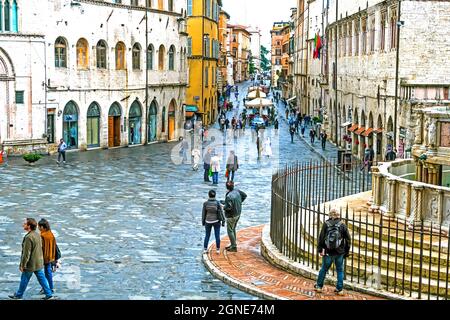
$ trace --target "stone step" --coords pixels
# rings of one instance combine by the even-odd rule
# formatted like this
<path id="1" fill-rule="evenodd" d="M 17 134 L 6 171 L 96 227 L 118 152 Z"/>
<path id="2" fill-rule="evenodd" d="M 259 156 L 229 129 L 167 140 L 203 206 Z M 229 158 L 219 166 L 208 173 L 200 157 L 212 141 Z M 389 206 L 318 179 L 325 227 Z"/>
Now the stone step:
<path id="1" fill-rule="evenodd" d="M 401 294 L 401 288 L 404 286 L 406 295 L 410 293 L 409 289 L 412 288 L 412 293 L 416 292 L 417 297 L 418 295 L 419 287 L 421 288 L 422 296 L 427 295 L 429 289 L 431 295 L 437 296 L 439 291 L 439 296 L 449 298 L 450 289 L 444 280 L 431 279 L 425 276 L 420 277 L 416 275 L 411 276 L 409 275 L 404 278 L 399 274 L 395 275 L 390 269 L 388 270 L 385 266 L 380 268 L 376 267 L 366 269 L 366 273 L 364 274 L 362 267 L 358 267 L 358 261 L 353 255 L 345 260 L 346 281 L 358 282 L 357 276 L 359 271 L 359 283 L 365 283 L 369 286 L 376 286 L 379 282 L 384 291 L 387 283 L 389 288 L 393 291 L 394 286 L 397 288 L 396 293 Z M 311 262 L 315 254 L 301 249 L 299 249 L 305 260 L 309 258 Z M 351 279 L 351 274 L 353 270 L 353 279 Z M 333 269 L 329 271 L 332 272 Z"/>
<path id="2" fill-rule="evenodd" d="M 407 229 L 405 233 L 405 224 L 398 224 L 398 232 L 397 229 L 397 225 L 395 222 L 391 222 L 391 230 L 388 230 L 385 220 L 382 227 L 383 235 L 383 240 L 390 240 L 393 244 L 398 238 L 398 243 L 402 245 L 405 243 L 410 247 L 420 247 L 420 228 L 415 228 L 414 233 L 415 239 L 412 239 L 413 231 Z M 440 243 L 438 235 L 429 236 L 429 231 L 424 231 L 422 246 L 424 250 L 431 250 L 437 253 L 442 252 L 443 248 L 446 250 L 449 246 L 449 238 L 446 236 L 441 236 Z M 364 217 L 361 224 L 355 221 L 350 220 L 346 222 L 347 226 L 351 229 L 355 230 L 355 232 L 365 235 L 378 237 L 379 231 L 379 219 L 375 221 L 375 228 L 373 225 L 373 220 L 369 219 L 368 226 L 365 222 L 365 218 Z"/>

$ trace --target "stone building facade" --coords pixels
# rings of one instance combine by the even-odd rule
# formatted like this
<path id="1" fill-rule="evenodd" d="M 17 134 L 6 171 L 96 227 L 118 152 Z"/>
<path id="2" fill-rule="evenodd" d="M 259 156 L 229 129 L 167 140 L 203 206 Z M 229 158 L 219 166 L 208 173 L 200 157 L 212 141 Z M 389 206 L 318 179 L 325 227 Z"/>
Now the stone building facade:
<path id="1" fill-rule="evenodd" d="M 279 87 L 278 80 L 282 73 L 282 44 L 283 38 L 282 29 L 287 26 L 289 26 L 289 22 L 285 22 L 281 21 L 282 22 L 274 22 L 273 27 L 271 31 L 271 63 L 272 85 L 274 87 Z"/>
<path id="2" fill-rule="evenodd" d="M 435 102 L 447 104 L 448 100 L 450 66 L 447 61 L 450 55 L 444 40 L 450 37 L 450 1 L 402 1 L 399 13 L 399 1 L 362 0 L 344 1 L 331 0 L 323 5 L 323 1 L 299 1 L 310 16 L 302 21 L 319 25 L 320 19 L 324 21 L 324 46 L 321 51 L 321 59 L 320 74 L 315 61 L 309 61 L 305 69 L 318 71 L 308 72 L 307 87 L 303 92 L 308 92 L 307 105 L 302 105 L 302 109 L 316 116 L 319 109 L 313 106 L 324 106 L 324 124 L 330 138 L 342 148 L 346 148 L 359 158 L 363 156 L 365 147 L 372 145 L 378 160 L 382 160 L 389 146 L 396 148 L 399 156 L 406 157 L 413 143 L 414 133 L 410 130 L 414 122 L 414 106 Z M 396 60 L 398 47 L 399 51 L 397 101 L 398 105 L 395 109 Z M 401 25 L 399 41 L 397 41 L 397 32 L 399 16 Z M 316 101 L 319 97 L 318 82 L 321 87 L 323 100 Z M 311 53 L 311 43 L 307 47 Z M 312 102 L 313 108 L 309 107 Z"/>
<path id="3" fill-rule="evenodd" d="M 183 132 L 184 112 L 183 107 L 187 81 L 186 47 L 187 43 L 183 25 L 187 2 L 181 0 L 167 1 L 71 1 L 67 0 L 57 1 L 28 1 L 26 5 L 17 0 L 18 24 L 17 32 L 0 32 L 0 61 L 7 61 L 7 76 L 0 76 L 0 81 L 8 83 L 6 91 L 7 102 L 1 102 L 5 112 L 0 113 L 0 143 L 11 153 L 21 153 L 37 147 L 41 151 L 54 151 L 59 138 L 64 138 L 71 149 L 107 148 L 161 141 L 176 140 Z"/>

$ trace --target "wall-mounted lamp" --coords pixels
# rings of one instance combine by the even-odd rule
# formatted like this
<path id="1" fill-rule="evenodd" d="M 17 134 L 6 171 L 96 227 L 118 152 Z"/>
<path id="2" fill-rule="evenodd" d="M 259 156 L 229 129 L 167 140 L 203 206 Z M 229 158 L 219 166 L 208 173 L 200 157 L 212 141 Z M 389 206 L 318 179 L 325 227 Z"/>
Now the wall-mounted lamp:
<path id="1" fill-rule="evenodd" d="M 60 117 L 62 113 L 62 110 L 59 110 L 57 116 Z"/>

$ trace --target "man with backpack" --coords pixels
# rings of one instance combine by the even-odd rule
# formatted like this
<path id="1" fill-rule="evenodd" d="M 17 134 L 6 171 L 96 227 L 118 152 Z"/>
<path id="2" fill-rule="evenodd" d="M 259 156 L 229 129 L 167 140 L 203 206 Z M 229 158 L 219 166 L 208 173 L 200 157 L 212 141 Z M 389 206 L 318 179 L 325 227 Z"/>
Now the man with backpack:
<path id="1" fill-rule="evenodd" d="M 338 295 L 344 295 L 343 289 L 344 267 L 344 258 L 348 257 L 351 245 L 351 238 L 347 227 L 340 219 L 340 213 L 335 209 L 331 209 L 329 213 L 329 218 L 322 226 L 318 243 L 318 251 L 322 257 L 322 266 L 316 283 L 314 287 L 316 292 L 322 292 L 326 273 L 334 262 L 337 274 L 336 293 Z"/>

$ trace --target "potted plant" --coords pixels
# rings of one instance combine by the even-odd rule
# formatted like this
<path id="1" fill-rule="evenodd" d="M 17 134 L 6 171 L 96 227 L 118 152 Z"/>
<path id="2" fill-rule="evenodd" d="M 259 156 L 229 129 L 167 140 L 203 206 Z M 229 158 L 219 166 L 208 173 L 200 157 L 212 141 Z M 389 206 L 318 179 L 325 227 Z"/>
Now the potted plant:
<path id="1" fill-rule="evenodd" d="M 43 157 L 39 154 L 35 153 L 28 153 L 23 155 L 23 159 L 29 163 L 30 164 L 32 164 L 42 158 Z"/>

